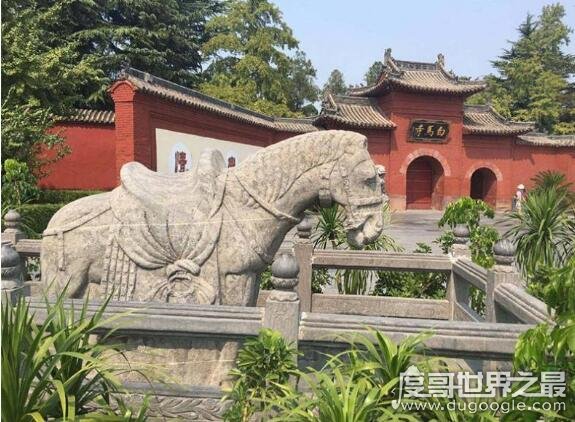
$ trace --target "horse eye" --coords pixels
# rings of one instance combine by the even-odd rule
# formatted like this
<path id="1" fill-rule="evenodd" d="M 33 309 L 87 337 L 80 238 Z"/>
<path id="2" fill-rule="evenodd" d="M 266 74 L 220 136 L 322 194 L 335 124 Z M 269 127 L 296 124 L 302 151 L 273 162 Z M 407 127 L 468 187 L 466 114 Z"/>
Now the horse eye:
<path id="1" fill-rule="evenodd" d="M 372 187 L 375 187 L 377 183 L 377 175 L 370 177 L 365 180 L 366 184 Z"/>

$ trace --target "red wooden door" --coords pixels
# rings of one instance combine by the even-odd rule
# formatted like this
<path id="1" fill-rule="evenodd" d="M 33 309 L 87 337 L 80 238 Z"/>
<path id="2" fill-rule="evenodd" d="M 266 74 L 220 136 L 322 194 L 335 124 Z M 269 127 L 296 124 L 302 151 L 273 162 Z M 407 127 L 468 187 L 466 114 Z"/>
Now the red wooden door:
<path id="1" fill-rule="evenodd" d="M 424 158 L 419 158 L 410 164 L 407 171 L 406 198 L 406 209 L 431 209 L 431 204 L 433 188 L 432 179 L 433 175 L 433 171 L 431 162 Z"/>

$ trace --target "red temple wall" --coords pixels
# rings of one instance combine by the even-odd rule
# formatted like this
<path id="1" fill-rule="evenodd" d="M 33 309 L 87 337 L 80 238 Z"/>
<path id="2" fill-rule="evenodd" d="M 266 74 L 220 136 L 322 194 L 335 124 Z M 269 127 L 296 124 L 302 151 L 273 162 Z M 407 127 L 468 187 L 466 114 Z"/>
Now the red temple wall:
<path id="1" fill-rule="evenodd" d="M 431 95 L 425 95 L 393 91 L 388 95 L 380 98 L 380 106 L 386 114 L 397 126 L 391 133 L 389 168 L 387 186 L 392 209 L 404 210 L 406 206 L 406 174 L 410 163 L 421 156 L 429 156 L 434 158 L 435 165 L 439 162 L 444 173 L 436 185 L 438 189 L 433 199 L 434 207 L 439 208 L 453 199 L 460 195 L 461 171 L 458 165 L 462 155 L 463 99 L 459 98 Z M 443 141 L 411 141 L 409 132 L 412 121 L 416 119 L 427 120 L 440 120 L 449 122 L 450 128 L 447 139 Z"/>
<path id="2" fill-rule="evenodd" d="M 513 191 L 519 183 L 524 184 L 528 190 L 534 186 L 531 180 L 536 174 L 542 171 L 549 170 L 558 171 L 565 174 L 569 182 L 575 184 L 575 153 L 574 148 L 559 148 L 523 145 L 514 144 L 513 147 L 513 159 L 510 178 Z"/>
<path id="3" fill-rule="evenodd" d="M 115 169 L 114 163 L 115 159 L 115 125 L 67 123 L 62 123 L 53 128 L 53 132 L 61 134 L 66 140 L 71 152 L 63 158 L 47 166 L 48 175 L 39 181 L 40 187 L 47 189 L 84 189 L 107 190 L 116 186 Z"/>
<path id="4" fill-rule="evenodd" d="M 156 170 L 156 129 L 163 129 L 182 133 L 191 134 L 264 147 L 271 144 L 275 141 L 287 138 L 296 134 L 277 131 L 229 119 L 204 111 L 153 96 L 133 91 L 129 83 L 123 81 L 112 88 L 111 93 L 116 105 L 116 125 L 118 132 L 116 143 L 121 146 L 116 157 L 116 173 L 119 178 L 119 171 L 122 165 L 130 161 L 136 160 L 144 164 L 151 169 Z M 118 109 L 118 104 L 124 105 Z"/>
<path id="5" fill-rule="evenodd" d="M 433 206 L 438 209 L 457 197 L 469 195 L 472 173 L 479 168 L 489 168 L 497 177 L 496 198 L 497 208 L 509 208 L 517 184 L 523 183 L 530 189 L 532 176 L 545 169 L 564 171 L 570 181 L 575 183 L 575 151 L 571 149 L 516 145 L 513 137 L 463 135 L 463 98 L 392 92 L 379 99 L 380 106 L 397 126 L 394 130 L 352 129 L 367 136 L 369 140 L 368 148 L 375 162 L 387 168 L 386 184 L 392 207 L 400 210 L 406 208 L 406 175 L 410 162 L 421 156 L 433 157 L 434 167 L 442 169 L 433 198 Z M 111 92 L 115 105 L 115 125 L 93 125 L 73 123 L 59 125 L 55 130 L 62 129 L 73 153 L 52 165 L 50 175 L 41 181 L 41 187 L 60 189 L 111 189 L 118 184 L 120 167 L 127 162 L 136 160 L 156 170 L 156 128 L 264 147 L 297 134 L 260 127 L 223 117 L 215 114 L 135 91 L 128 82 L 122 81 L 113 86 Z M 409 139 L 410 124 L 413 119 L 449 121 L 450 125 L 449 137 L 444 141 L 413 141 Z M 347 129 L 340 126 L 330 126 L 329 129 Z"/>

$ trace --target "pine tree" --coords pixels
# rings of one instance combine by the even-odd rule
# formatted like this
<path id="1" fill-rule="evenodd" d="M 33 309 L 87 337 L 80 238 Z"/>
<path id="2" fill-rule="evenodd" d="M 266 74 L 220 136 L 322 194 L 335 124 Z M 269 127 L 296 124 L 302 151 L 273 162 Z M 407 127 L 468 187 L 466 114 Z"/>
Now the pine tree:
<path id="1" fill-rule="evenodd" d="M 267 0 L 234 0 L 229 3 L 226 12 L 211 19 L 207 26 L 211 38 L 201 47 L 210 64 L 205 71 L 206 82 L 199 87 L 205 93 L 264 113 L 285 116 L 298 115 L 303 104 L 317 100 L 317 90 L 313 84 L 315 70 L 309 61 L 298 48 L 298 43 L 289 27 L 285 22 L 279 9 Z"/>
<path id="2" fill-rule="evenodd" d="M 340 70 L 336 69 L 331 72 L 329 78 L 323 86 L 322 93 L 324 97 L 328 94 L 337 95 L 342 95 L 347 92 L 347 88 L 344 79 L 343 73 Z"/>
<path id="3" fill-rule="evenodd" d="M 575 71 L 575 56 L 565 53 L 562 49 L 569 44 L 569 34 L 573 31 L 562 20 L 565 15 L 564 7 L 559 4 L 545 6 L 537 19 L 529 15 L 518 29 L 519 37 L 493 64 L 500 75 L 487 77 L 488 89 L 481 97 L 485 100 L 491 102 L 495 109 L 506 117 L 522 121 L 535 121 L 539 130 L 561 133 L 575 133 L 575 129 L 574 86 L 570 81 Z"/>
<path id="4" fill-rule="evenodd" d="M 69 105 L 93 105 L 103 107 L 106 103 L 105 91 L 113 78 L 126 64 L 181 84 L 192 86 L 199 81 L 202 58 L 198 47 L 206 41 L 205 22 L 220 9 L 218 0 L 153 0 L 77 1 L 3 0 L 2 43 L 2 78 L 3 100 L 11 89 L 11 99 L 21 104 L 30 102 L 49 108 L 62 109 Z"/>
<path id="5" fill-rule="evenodd" d="M 384 66 L 382 62 L 380 61 L 375 61 L 370 67 L 364 76 L 364 79 L 367 85 L 372 85 L 376 83 L 383 70 Z"/>
<path id="6" fill-rule="evenodd" d="M 218 0 L 102 0 L 80 1 L 42 0 L 2 0 L 2 170 L 7 159 L 14 159 L 35 176 L 40 176 L 47 159 L 39 156 L 51 148 L 50 159 L 57 159 L 69 150 L 60 135 L 46 132 L 54 123 L 54 116 L 68 113 L 75 107 L 89 106 L 99 108 L 112 107 L 104 92 L 124 65 L 128 64 L 137 68 L 188 86 L 193 85 L 199 80 L 201 69 L 200 45 L 206 41 L 204 27 L 206 20 L 221 9 Z"/>

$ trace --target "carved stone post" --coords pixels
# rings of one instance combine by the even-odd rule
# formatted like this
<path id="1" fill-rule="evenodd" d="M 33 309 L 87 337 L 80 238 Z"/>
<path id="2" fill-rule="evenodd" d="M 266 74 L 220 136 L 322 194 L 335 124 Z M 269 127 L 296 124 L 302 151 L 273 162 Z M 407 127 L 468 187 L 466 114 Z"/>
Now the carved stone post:
<path id="1" fill-rule="evenodd" d="M 469 228 L 463 224 L 459 224 L 454 228 L 453 233 L 455 238 L 455 242 L 452 246 L 451 253 L 454 258 L 470 258 L 471 256 L 469 247 L 470 233 Z"/>
<path id="2" fill-rule="evenodd" d="M 274 261 L 271 266 L 272 276 L 271 281 L 274 289 L 269 295 L 266 301 L 264 315 L 264 327 L 270 328 L 279 331 L 287 341 L 292 342 L 297 346 L 298 335 L 299 331 L 300 303 L 297 293 L 293 290 L 296 286 L 298 282 L 298 275 L 299 269 L 297 263 L 292 254 L 280 254 Z"/>
<path id="3" fill-rule="evenodd" d="M 294 246 L 294 252 L 295 258 L 299 267 L 299 282 L 297 286 L 297 290 L 301 303 L 301 312 L 310 312 L 312 303 L 312 277 L 313 273 L 312 268 L 313 245 L 310 239 L 313 226 L 312 220 L 310 215 L 306 214 L 302 220 L 297 226 L 297 232 L 298 238 Z"/>
<path id="4" fill-rule="evenodd" d="M 509 239 L 502 239 L 495 244 L 493 248 L 495 263 L 494 267 L 488 270 L 487 276 L 486 299 L 486 320 L 489 322 L 517 322 L 517 320 L 501 308 L 496 305 L 495 300 L 495 292 L 498 286 L 504 283 L 508 283 L 521 285 L 521 278 L 514 266 L 514 261 L 516 249 L 515 245 Z"/>
<path id="5" fill-rule="evenodd" d="M 455 319 L 456 302 L 464 303 L 468 303 L 470 294 L 468 286 L 466 283 L 457 283 L 456 276 L 452 271 L 449 279 L 447 289 L 447 298 L 450 303 L 450 318 L 451 320 Z M 468 244 L 470 237 L 470 232 L 467 225 L 459 224 L 453 230 L 455 241 L 451 248 L 450 253 L 453 260 L 464 258 L 470 259 L 471 256 Z"/>
<path id="6" fill-rule="evenodd" d="M 1 246 L 1 288 L 3 300 L 11 300 L 13 303 L 22 292 L 24 280 L 24 267 L 20 255 L 14 248 L 10 241 L 4 241 L 3 239 Z"/>
<path id="7" fill-rule="evenodd" d="M 21 239 L 25 238 L 25 234 L 20 228 L 21 220 L 21 216 L 17 211 L 13 210 L 9 210 L 5 215 L 4 220 L 5 229 L 2 234 L 2 241 L 8 241 L 15 246 Z"/>

